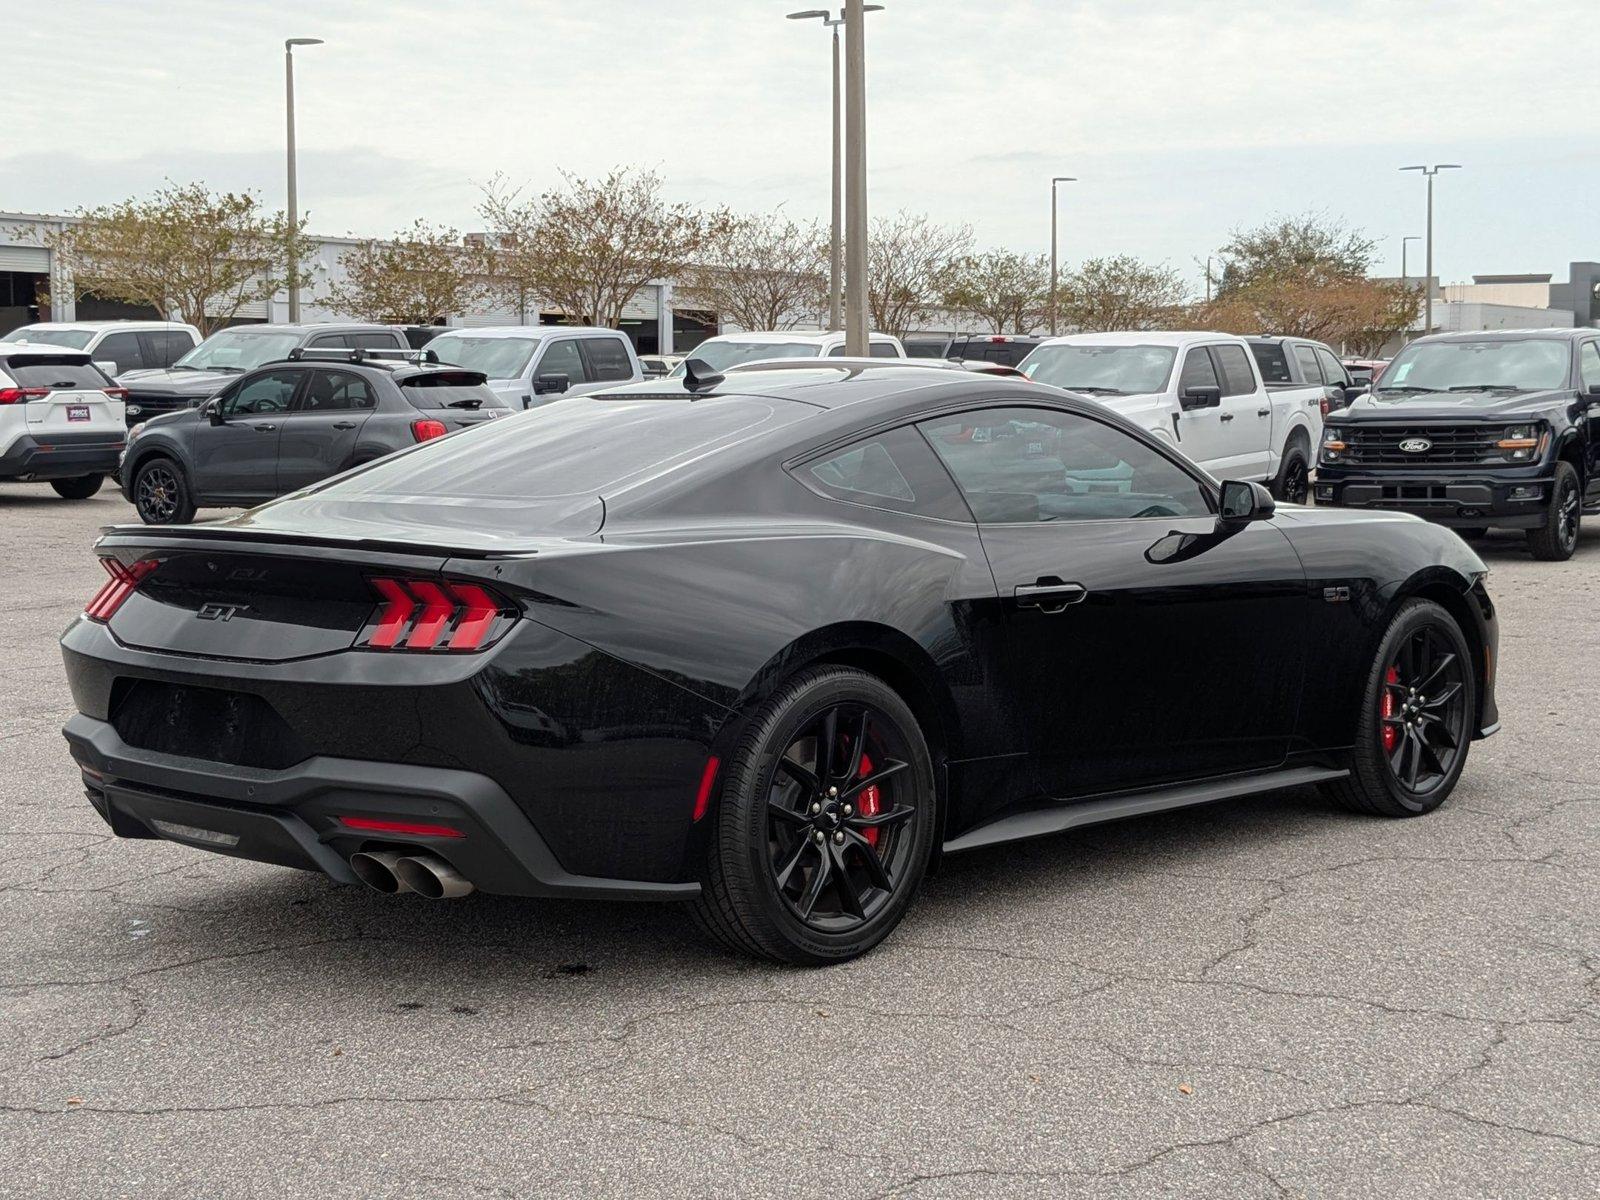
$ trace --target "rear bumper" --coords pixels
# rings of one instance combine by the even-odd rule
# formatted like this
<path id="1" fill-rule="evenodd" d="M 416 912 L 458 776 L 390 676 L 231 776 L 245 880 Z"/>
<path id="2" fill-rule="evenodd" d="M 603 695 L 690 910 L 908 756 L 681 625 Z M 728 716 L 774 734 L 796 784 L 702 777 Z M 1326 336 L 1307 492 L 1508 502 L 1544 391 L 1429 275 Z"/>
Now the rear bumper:
<path id="1" fill-rule="evenodd" d="M 356 882 L 347 860 L 360 849 L 375 847 L 426 850 L 441 857 L 484 892 L 523 896 L 658 900 L 686 900 L 699 894 L 699 883 L 663 883 L 584 876 L 567 872 L 520 808 L 492 779 L 470 771 L 319 756 L 279 771 L 234 766 L 138 749 L 125 743 L 111 724 L 79 713 L 62 730 L 83 775 L 90 802 L 118 836 L 140 838 L 160 837 L 236 857 L 321 872 L 340 883 Z M 339 820 L 346 815 L 441 825 L 461 830 L 461 837 L 378 836 L 350 829 Z"/>
<path id="2" fill-rule="evenodd" d="M 1544 523 L 1551 493 L 1552 476 L 1544 469 L 1488 473 L 1418 472 L 1384 473 L 1337 469 L 1324 466 L 1319 469 L 1313 493 L 1316 504 L 1325 506 L 1406 511 L 1446 526 L 1532 528 Z"/>
<path id="3" fill-rule="evenodd" d="M 34 435 L 26 434 L 16 439 L 0 457 L 0 478 L 45 480 L 71 478 L 92 474 L 110 474 L 116 470 L 125 440 L 121 432 L 93 431 Z"/>

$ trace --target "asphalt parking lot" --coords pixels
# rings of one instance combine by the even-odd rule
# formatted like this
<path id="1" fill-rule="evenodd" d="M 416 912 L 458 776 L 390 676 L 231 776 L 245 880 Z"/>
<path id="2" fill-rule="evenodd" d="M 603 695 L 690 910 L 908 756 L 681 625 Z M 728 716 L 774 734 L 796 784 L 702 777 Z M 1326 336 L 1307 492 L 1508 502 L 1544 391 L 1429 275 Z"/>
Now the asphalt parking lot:
<path id="1" fill-rule="evenodd" d="M 1483 546 L 1502 620 L 1501 735 L 1476 746 L 1456 796 L 1436 816 L 1404 823 L 1349 816 L 1307 790 L 1172 814 L 949 860 L 892 940 L 862 961 L 817 973 L 752 964 L 710 949 L 672 909 L 471 897 L 454 905 L 385 898 L 313 877 L 160 843 L 116 841 L 86 803 L 58 727 L 72 711 L 54 638 L 101 581 L 88 546 L 96 526 L 133 517 L 114 492 L 74 505 L 37 486 L 2 485 L 0 501 L 0 1135 L 0 1196 L 882 1196 L 1592 1197 L 1600 1193 L 1600 626 L 1600 521 L 1569 564 L 1534 563 L 1509 534 Z"/>

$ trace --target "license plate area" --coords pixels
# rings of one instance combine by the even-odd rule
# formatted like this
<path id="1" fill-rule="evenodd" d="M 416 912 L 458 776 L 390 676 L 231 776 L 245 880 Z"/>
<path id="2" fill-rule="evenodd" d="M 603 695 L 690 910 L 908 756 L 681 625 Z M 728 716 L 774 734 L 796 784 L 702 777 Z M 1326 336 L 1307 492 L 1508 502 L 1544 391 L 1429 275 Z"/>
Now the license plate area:
<path id="1" fill-rule="evenodd" d="M 65 409 L 67 422 L 89 422 L 91 418 L 91 408 L 86 404 L 68 404 Z"/>

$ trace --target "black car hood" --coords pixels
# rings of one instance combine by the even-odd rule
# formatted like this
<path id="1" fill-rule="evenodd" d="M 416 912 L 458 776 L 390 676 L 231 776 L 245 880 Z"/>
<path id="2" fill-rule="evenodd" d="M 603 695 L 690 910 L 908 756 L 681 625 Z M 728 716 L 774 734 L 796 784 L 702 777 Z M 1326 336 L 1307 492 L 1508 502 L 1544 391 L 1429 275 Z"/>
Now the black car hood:
<path id="1" fill-rule="evenodd" d="M 118 377 L 117 383 L 133 392 L 155 395 L 174 395 L 186 397 L 209 397 L 222 389 L 233 379 L 238 378 L 238 373 L 200 370 L 142 369 L 126 372 Z"/>
<path id="2" fill-rule="evenodd" d="M 1452 420 L 1498 419 L 1537 414 L 1566 403 L 1571 393 L 1560 390 L 1542 390 L 1518 393 L 1476 391 L 1452 393 L 1405 393 L 1363 396 L 1344 409 L 1330 416 L 1329 423 L 1373 421 Z"/>

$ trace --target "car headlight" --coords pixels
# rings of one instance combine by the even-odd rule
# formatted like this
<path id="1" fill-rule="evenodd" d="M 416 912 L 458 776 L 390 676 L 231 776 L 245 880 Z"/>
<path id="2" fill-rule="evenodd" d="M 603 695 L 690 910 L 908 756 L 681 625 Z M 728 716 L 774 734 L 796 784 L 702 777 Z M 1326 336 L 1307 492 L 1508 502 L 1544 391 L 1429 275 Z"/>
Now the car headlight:
<path id="1" fill-rule="evenodd" d="M 125 441 L 130 442 L 141 435 L 146 428 L 146 423 L 140 422 L 129 428 L 125 436 Z"/>
<path id="2" fill-rule="evenodd" d="M 1321 457 L 1323 461 L 1330 462 L 1337 461 L 1345 450 L 1346 446 L 1343 427 L 1325 425 L 1321 448 Z"/>
<path id="3" fill-rule="evenodd" d="M 1533 424 L 1520 424 L 1507 427 L 1495 445 L 1507 462 L 1529 462 L 1536 458 L 1544 448 L 1545 436 L 1541 426 Z"/>

